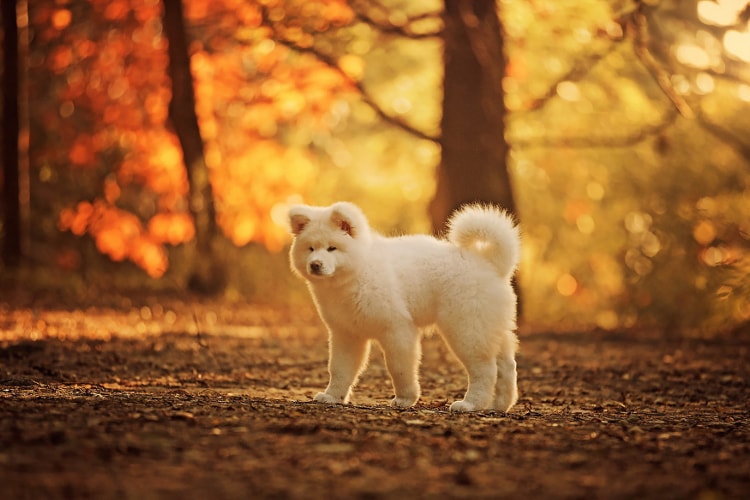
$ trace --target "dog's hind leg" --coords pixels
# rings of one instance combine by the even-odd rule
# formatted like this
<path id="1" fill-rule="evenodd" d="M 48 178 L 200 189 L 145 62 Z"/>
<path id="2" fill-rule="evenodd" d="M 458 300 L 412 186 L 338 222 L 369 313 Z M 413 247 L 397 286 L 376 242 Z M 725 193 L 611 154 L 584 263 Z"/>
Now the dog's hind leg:
<path id="1" fill-rule="evenodd" d="M 451 325 L 443 325 L 442 332 L 444 338 L 453 352 L 462 364 L 468 376 L 468 388 L 463 400 L 456 401 L 450 406 L 451 411 L 471 411 L 492 408 L 498 371 L 497 360 L 497 352 L 498 348 L 495 343 L 486 341 L 486 336 L 481 334 L 486 330 L 481 323 L 474 325 L 463 324 L 464 331 L 455 331 Z"/>
<path id="2" fill-rule="evenodd" d="M 497 380 L 495 390 L 494 409 L 501 410 L 507 412 L 517 401 L 518 397 L 517 378 L 516 362 L 512 353 L 502 353 L 498 358 L 498 363 Z"/>
<path id="3" fill-rule="evenodd" d="M 495 358 L 490 357 L 486 358 L 474 358 L 470 361 L 463 361 L 469 379 L 468 388 L 463 400 L 456 401 L 450 406 L 450 410 L 459 412 L 464 411 L 470 411 L 486 409 L 490 407 L 494 393 L 494 387 L 497 376 L 497 364 Z M 460 360 L 460 355 L 456 353 Z"/>

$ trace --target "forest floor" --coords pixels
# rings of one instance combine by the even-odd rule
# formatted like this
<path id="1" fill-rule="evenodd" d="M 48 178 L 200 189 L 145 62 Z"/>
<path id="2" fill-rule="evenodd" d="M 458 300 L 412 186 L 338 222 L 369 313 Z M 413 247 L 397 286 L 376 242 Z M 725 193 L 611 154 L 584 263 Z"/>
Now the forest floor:
<path id="1" fill-rule="evenodd" d="M 392 390 L 377 348 L 350 405 L 325 406 L 310 400 L 327 383 L 327 349 L 324 329 L 311 309 L 292 310 L 161 297 L 92 299 L 85 305 L 71 298 L 24 296 L 0 300 L 0 496 L 5 499 L 84 498 L 131 499 L 266 498 L 748 498 L 750 488 L 750 338 L 665 338 L 651 333 L 542 333 L 521 329 L 519 363 L 520 402 L 508 413 L 451 414 L 447 406 L 465 391 L 465 375 L 437 335 L 425 338 L 421 380 L 424 394 L 415 409 L 395 410 L 387 406 Z"/>

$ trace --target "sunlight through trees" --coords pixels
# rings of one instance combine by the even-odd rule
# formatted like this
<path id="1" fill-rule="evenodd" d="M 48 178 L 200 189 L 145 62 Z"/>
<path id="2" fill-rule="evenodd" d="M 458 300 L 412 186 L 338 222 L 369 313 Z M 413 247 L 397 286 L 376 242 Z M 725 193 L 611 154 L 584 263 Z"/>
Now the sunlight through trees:
<path id="1" fill-rule="evenodd" d="M 358 203 L 384 233 L 438 229 L 450 209 L 467 200 L 495 201 L 514 209 L 524 230 L 524 261 L 520 272 L 525 320 L 559 327 L 582 325 L 608 329 L 638 326 L 726 329 L 750 320 L 750 140 L 750 3 L 738 0 L 644 1 L 567 1 L 313 0 L 129 0 L 78 2 L 18 1 L 14 25 L 6 8 L 3 33 L 20 43 L 3 43 L 3 82 L 13 76 L 13 57 L 18 56 L 19 87 L 4 85 L 3 132 L 20 148 L 4 147 L 2 235 L 5 250 L 2 271 L 11 270 L 14 243 L 26 238 L 25 262 L 49 277 L 85 282 L 99 276 L 121 275 L 144 286 L 185 286 L 196 274 L 216 278 L 215 288 L 252 296 L 285 297 L 285 206 L 298 201 L 325 204 L 344 198 Z M 184 36 L 183 77 L 176 77 L 174 34 Z M 182 7 L 181 26 L 167 26 L 165 6 Z M 20 105 L 20 134 L 12 130 L 13 102 Z"/>

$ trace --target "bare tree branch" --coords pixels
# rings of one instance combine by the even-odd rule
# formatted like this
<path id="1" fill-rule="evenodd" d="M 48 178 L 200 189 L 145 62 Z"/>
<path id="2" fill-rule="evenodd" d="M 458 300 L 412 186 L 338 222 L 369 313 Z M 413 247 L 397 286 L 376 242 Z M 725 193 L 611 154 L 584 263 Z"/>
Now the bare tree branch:
<path id="1" fill-rule="evenodd" d="M 682 26 L 702 35 L 709 34 L 713 37 L 716 43 L 720 43 L 727 30 L 733 27 L 741 27 L 741 25 L 719 26 L 704 23 L 697 18 L 687 16 L 682 12 L 671 10 L 649 13 L 647 21 L 651 39 L 657 38 L 661 43 L 657 44 L 649 43 L 649 49 L 654 59 L 673 73 L 689 71 L 700 71 L 725 78 L 729 78 L 741 83 L 750 83 L 750 73 L 743 62 L 724 56 L 720 67 L 687 68 L 676 61 L 670 47 L 681 42 L 680 35 L 684 34 L 682 30 L 678 31 L 668 24 L 664 26 L 662 21 Z"/>
<path id="2" fill-rule="evenodd" d="M 618 148 L 634 146 L 650 138 L 659 136 L 676 121 L 679 114 L 676 110 L 671 109 L 658 123 L 642 128 L 636 132 L 628 135 L 605 137 L 593 137 L 589 136 L 575 137 L 509 137 L 508 141 L 512 148 L 557 148 L 561 147 L 585 149 L 604 148 Z"/>
<path id="3" fill-rule="evenodd" d="M 360 81 L 353 78 L 341 68 L 335 55 L 326 53 L 312 46 L 303 46 L 292 40 L 285 38 L 275 22 L 270 19 L 267 10 L 262 7 L 262 25 L 272 30 L 274 42 L 282 45 L 297 53 L 304 53 L 312 55 L 320 62 L 339 73 L 342 78 L 353 88 L 358 92 L 363 102 L 369 106 L 383 121 L 416 137 L 434 142 L 439 142 L 439 135 L 432 135 L 410 124 L 401 118 L 387 113 Z M 220 25 L 219 20 L 211 22 L 204 18 L 204 25 L 193 23 L 192 28 Z M 426 38 L 434 36 L 439 36 L 439 32 L 435 34 L 420 36 L 409 35 L 408 31 L 402 36 L 410 36 L 414 38 Z M 438 14 L 425 14 L 411 18 L 412 22 L 424 18 L 431 17 Z M 389 31 L 395 34 L 400 34 L 401 29 L 394 26 Z M 248 45 L 247 41 L 235 38 L 235 42 L 240 45 Z M 380 28 L 387 28 L 387 26 L 379 23 Z"/>
<path id="4" fill-rule="evenodd" d="M 439 141 L 439 137 L 433 136 L 413 126 L 399 117 L 388 114 L 367 90 L 361 82 L 353 78 L 340 67 L 335 56 L 322 52 L 314 47 L 304 47 L 290 40 L 285 39 L 278 33 L 274 24 L 263 11 L 263 24 L 273 30 L 275 34 L 274 39 L 276 42 L 298 53 L 306 53 L 315 56 L 317 60 L 339 73 L 345 80 L 349 84 L 359 92 L 363 102 L 370 106 L 381 119 L 390 124 L 416 137 L 435 142 Z"/>
<path id="5" fill-rule="evenodd" d="M 389 15 L 392 11 L 376 1 L 365 2 L 361 1 L 353 1 L 350 5 L 358 20 L 372 27 L 382 33 L 395 35 L 411 39 L 418 39 L 433 38 L 442 36 L 442 24 L 441 12 L 428 12 L 407 18 L 401 25 L 397 25 L 389 21 L 386 22 L 378 20 L 370 14 L 366 12 L 368 6 L 378 11 L 383 19 L 388 19 Z M 436 30 L 423 32 L 418 30 L 415 25 L 426 20 L 440 21 L 441 28 Z"/>
<path id="6" fill-rule="evenodd" d="M 701 127 L 702 128 L 718 139 L 727 144 L 734 149 L 743 157 L 748 160 L 750 160 L 750 143 L 744 141 L 742 137 L 710 121 L 703 112 L 698 112 L 696 115 L 696 120 Z"/>
<path id="7" fill-rule="evenodd" d="M 581 81 L 602 61 L 615 51 L 619 44 L 624 38 L 623 34 L 624 30 L 624 26 L 627 22 L 627 18 L 632 13 L 628 12 L 618 16 L 612 21 L 621 27 L 617 35 L 610 35 L 611 44 L 604 51 L 586 55 L 574 63 L 570 70 L 561 76 L 554 82 L 549 87 L 546 93 L 524 104 L 519 111 L 532 111 L 540 109 L 546 105 L 549 101 L 557 95 L 557 88 L 560 83 L 568 81 L 573 82 Z"/>
<path id="8" fill-rule="evenodd" d="M 645 2 L 641 2 L 636 11 L 632 14 L 630 25 L 634 36 L 635 46 L 635 54 L 654 79 L 666 96 L 681 115 L 687 118 L 695 118 L 695 113 L 684 98 L 675 89 L 671 82 L 670 75 L 658 62 L 649 49 L 649 42 L 648 19 L 646 13 L 647 6 Z"/>
<path id="9" fill-rule="evenodd" d="M 365 88 L 361 82 L 350 77 L 338 64 L 334 57 L 323 53 L 312 47 L 301 47 L 293 42 L 281 39 L 276 39 L 275 41 L 299 53 L 306 53 L 314 55 L 318 60 L 336 71 L 351 85 L 359 92 L 363 102 L 372 108 L 379 117 L 388 123 L 401 129 L 416 137 L 435 142 L 439 141 L 439 137 L 433 136 L 415 127 L 398 117 L 388 114 L 375 100 Z"/>
<path id="10" fill-rule="evenodd" d="M 550 86 L 545 94 L 525 104 L 521 111 L 532 111 L 537 110 L 545 106 L 547 102 L 557 95 L 557 88 L 560 83 L 568 81 L 575 82 L 583 79 L 603 60 L 615 50 L 618 44 L 612 43 L 606 50 L 600 53 L 590 54 L 575 63 L 569 71 L 560 77 Z"/>

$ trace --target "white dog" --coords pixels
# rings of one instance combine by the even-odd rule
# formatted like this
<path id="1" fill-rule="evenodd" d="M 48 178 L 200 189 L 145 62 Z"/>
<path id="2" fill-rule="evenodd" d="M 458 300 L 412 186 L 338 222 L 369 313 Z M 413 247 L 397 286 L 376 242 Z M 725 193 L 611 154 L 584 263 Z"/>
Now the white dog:
<path id="1" fill-rule="evenodd" d="M 320 315 L 329 330 L 330 359 L 329 363 L 330 381 L 326 391 L 315 396 L 316 402 L 347 403 L 356 382 L 368 359 L 370 340 L 377 341 L 382 348 L 396 394 L 390 405 L 404 408 L 414 405 L 420 396 L 418 369 L 421 356 L 420 327 L 435 325 L 467 371 L 469 383 L 464 399 L 451 404 L 451 411 L 467 411 L 487 409 L 509 410 L 518 399 L 515 355 L 517 347 L 516 329 L 516 297 L 510 282 L 520 256 L 519 230 L 505 212 L 489 206 L 469 205 L 456 212 L 450 220 L 447 241 L 423 235 L 387 238 L 371 230 L 365 216 L 357 206 L 347 202 L 338 202 L 328 207 L 294 206 L 289 211 L 292 232 L 295 237 L 290 253 L 292 269 L 307 282 Z"/>

